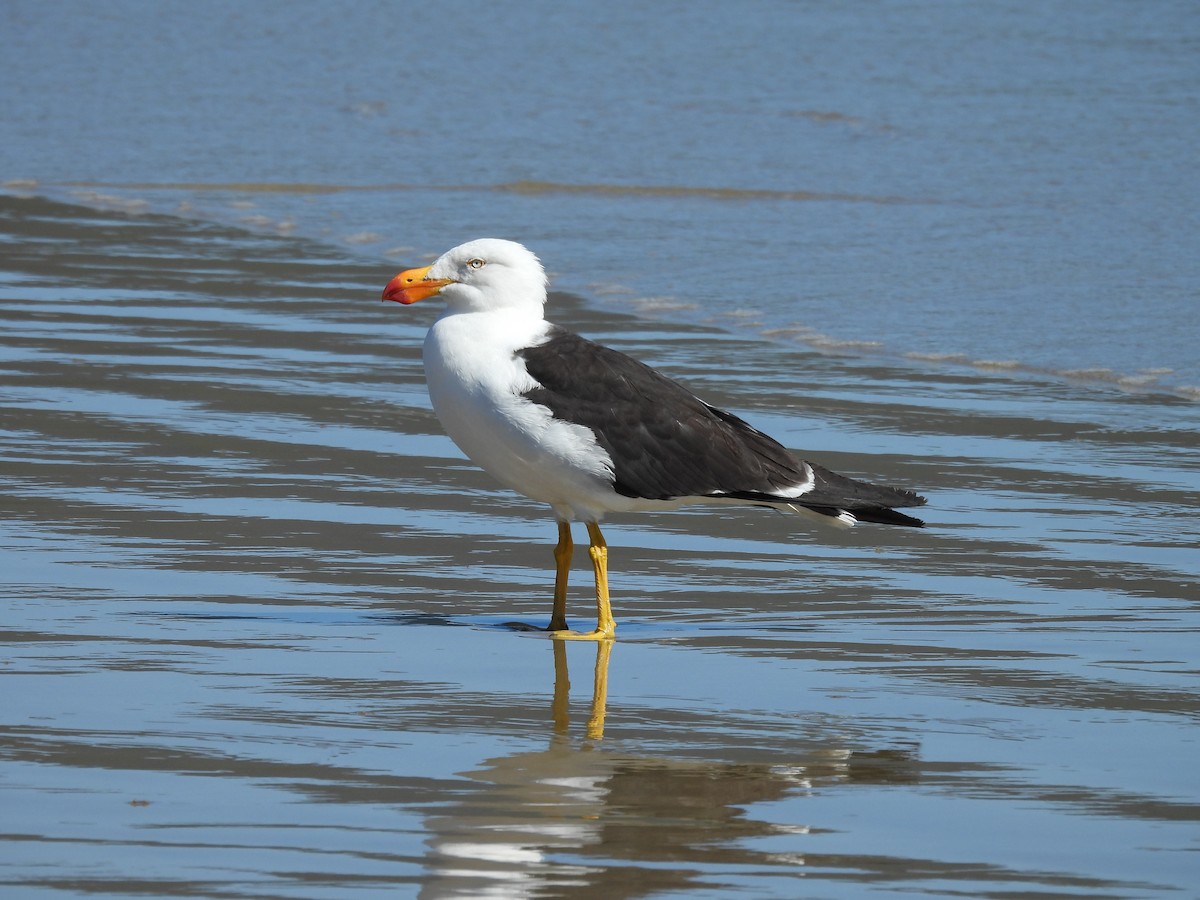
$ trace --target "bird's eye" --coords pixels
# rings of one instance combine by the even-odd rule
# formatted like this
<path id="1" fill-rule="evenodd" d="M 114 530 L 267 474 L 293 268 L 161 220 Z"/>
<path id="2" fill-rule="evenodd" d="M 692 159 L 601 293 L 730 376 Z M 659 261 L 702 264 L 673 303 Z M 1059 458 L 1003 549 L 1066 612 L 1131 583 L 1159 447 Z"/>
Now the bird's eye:
<path id="1" fill-rule="evenodd" d="M 473 269 L 480 269 L 486 265 L 486 261 L 481 258 L 473 258 L 466 264 Z"/>

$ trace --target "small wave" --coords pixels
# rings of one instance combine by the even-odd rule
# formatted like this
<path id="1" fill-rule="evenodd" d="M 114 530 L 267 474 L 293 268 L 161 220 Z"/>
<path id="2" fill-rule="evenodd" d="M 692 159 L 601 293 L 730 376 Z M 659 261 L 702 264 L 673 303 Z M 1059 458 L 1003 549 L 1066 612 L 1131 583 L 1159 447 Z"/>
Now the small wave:
<path id="1" fill-rule="evenodd" d="M 386 239 L 385 236 L 377 232 L 365 231 L 342 236 L 341 240 L 347 244 L 362 245 L 382 242 Z"/>
<path id="2" fill-rule="evenodd" d="M 68 188 L 87 191 L 102 189 L 110 191 L 182 191 L 199 193 L 218 192 L 289 194 L 319 194 L 351 192 L 484 191 L 534 195 L 559 193 L 671 198 L 687 197 L 731 201 L 843 202 L 877 204 L 925 204 L 937 201 L 925 198 L 798 190 L 710 186 L 614 184 L 599 183 L 585 184 L 532 180 L 520 180 L 489 184 L 457 184 L 423 185 L 399 183 L 371 184 L 324 184 L 301 182 L 147 182 L 113 183 L 75 182 L 65 184 Z"/>
<path id="3" fill-rule="evenodd" d="M 755 329 L 762 338 L 800 344 L 824 354 L 858 357 L 898 357 L 915 362 L 942 366 L 965 367 L 983 371 L 1011 373 L 1022 376 L 1048 378 L 1116 388 L 1131 393 L 1169 395 L 1195 402 L 1200 401 L 1200 385 L 1172 384 L 1164 380 L 1175 374 L 1175 370 L 1168 367 L 1149 367 L 1130 373 L 1103 367 L 1077 368 L 1059 368 L 1030 364 L 1017 359 L 998 359 L 976 358 L 967 353 L 947 351 L 910 351 L 895 353 L 883 341 L 842 339 L 822 333 L 800 322 L 785 326 Z M 727 317 L 717 324 L 726 327 L 748 326 L 754 323 L 732 321 Z"/>
<path id="4" fill-rule="evenodd" d="M 640 310 L 646 313 L 661 313 L 681 311 L 694 311 L 698 309 L 697 303 L 677 300 L 673 297 L 645 297 L 633 300 L 632 304 Z"/>
<path id="5" fill-rule="evenodd" d="M 150 211 L 151 205 L 149 201 L 138 198 L 129 198 L 118 195 L 91 190 L 72 191 L 72 196 L 79 202 L 97 209 L 117 211 L 132 214 L 142 214 Z"/>
<path id="6" fill-rule="evenodd" d="M 494 185 L 493 190 L 529 194 L 543 194 L 562 193 L 675 198 L 686 197 L 738 201 L 763 200 L 798 202 L 824 201 L 881 204 L 908 204 L 934 202 L 929 200 L 892 196 L 794 190 L 662 185 L 577 184 L 527 180 Z"/>
<path id="7" fill-rule="evenodd" d="M 464 186 L 368 185 L 326 185 L 299 183 L 187 183 L 119 184 L 70 183 L 53 186 L 30 180 L 12 179 L 0 183 L 0 190 L 13 195 L 37 194 L 66 196 L 83 205 L 135 215 L 152 211 L 155 207 L 147 197 L 120 193 L 124 191 L 209 191 L 291 193 L 331 193 L 341 191 L 491 190 L 530 193 L 570 192 L 581 193 L 711 197 L 721 199 L 844 199 L 877 202 L 921 202 L 890 198 L 879 198 L 781 191 L 663 186 L 571 185 L 552 182 L 524 181 L 501 184 Z M 1173 369 L 1161 367 L 1148 367 L 1127 373 L 1104 367 L 1059 368 L 1011 359 L 976 358 L 957 351 L 898 351 L 879 340 L 841 339 L 796 322 L 783 326 L 761 322 L 755 309 L 727 310 L 720 324 L 769 339 L 793 342 L 826 354 L 896 358 L 938 366 L 962 366 L 982 371 L 1003 372 L 1107 387 L 1128 392 L 1173 396 L 1200 403 L 1200 385 L 1172 383 Z M 652 296 L 621 300 L 647 315 L 697 311 L 697 305 L 668 296 Z M 276 219 L 251 213 L 237 217 L 241 226 L 287 234 L 296 227 L 290 219 Z M 385 238 L 373 232 L 358 232 L 334 238 L 346 246 L 376 244 Z M 194 199 L 173 199 L 174 207 L 168 212 L 189 217 L 211 218 L 197 208 Z M 591 285 L 590 295 L 597 297 L 634 294 L 624 286 Z M 412 247 L 399 246 L 378 252 L 387 257 L 412 256 Z M 253 203 L 225 200 L 226 207 L 248 213 Z"/>
<path id="8" fill-rule="evenodd" d="M 920 352 L 912 351 L 904 354 L 905 358 L 921 361 L 936 362 L 957 363 L 970 364 L 970 358 L 967 354 L 961 353 L 937 352 Z"/>
<path id="9" fill-rule="evenodd" d="M 24 197 L 29 197 L 34 195 L 40 187 L 39 181 L 31 179 L 10 179 L 0 182 L 0 189 L 17 196 Z"/>
<path id="10" fill-rule="evenodd" d="M 1200 388 L 1186 385 L 1173 385 L 1162 380 L 1175 373 L 1173 369 L 1163 367 L 1143 369 L 1133 373 L 1123 373 L 1107 367 L 1063 368 L 1025 363 L 1019 360 L 974 359 L 964 353 L 924 353 L 910 352 L 904 354 L 905 358 L 938 364 L 961 365 L 985 371 L 1010 372 L 1021 375 L 1043 377 L 1097 386 L 1108 386 L 1134 393 L 1167 394 L 1194 401 L 1200 400 Z"/>
<path id="11" fill-rule="evenodd" d="M 971 360 L 968 364 L 976 368 L 988 370 L 1016 370 L 1022 367 L 1020 362 L 1015 360 L 1002 360 L 981 359 L 977 360 Z"/>
<path id="12" fill-rule="evenodd" d="M 823 350 L 872 350 L 884 347 L 881 341 L 870 340 L 852 340 L 838 339 L 818 334 L 814 334 L 804 338 L 804 342 L 815 348 Z"/>

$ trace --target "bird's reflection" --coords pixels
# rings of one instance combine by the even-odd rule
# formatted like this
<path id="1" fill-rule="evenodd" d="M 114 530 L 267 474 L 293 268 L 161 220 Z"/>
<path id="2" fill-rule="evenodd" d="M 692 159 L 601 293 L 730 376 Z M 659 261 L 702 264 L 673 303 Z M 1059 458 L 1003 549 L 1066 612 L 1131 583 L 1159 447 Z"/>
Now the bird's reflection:
<path id="1" fill-rule="evenodd" d="M 592 740 L 599 740 L 603 738 L 607 699 L 608 671 L 614 642 L 610 640 L 597 641 L 593 677 L 593 690 L 590 714 L 586 727 L 586 736 Z M 564 737 L 569 732 L 569 700 L 570 682 L 567 659 L 567 648 L 565 642 L 553 641 L 554 669 L 555 674 L 552 710 L 555 734 Z"/>
<path id="2" fill-rule="evenodd" d="M 550 733 L 546 748 L 486 759 L 478 770 L 464 773 L 476 786 L 440 806 L 426 819 L 429 852 L 422 896 L 533 896 L 586 888 L 605 896 L 635 896 L 700 887 L 704 866 L 795 866 L 803 853 L 755 850 L 755 839 L 794 835 L 797 842 L 809 831 L 807 823 L 764 821 L 749 813 L 753 805 L 807 792 L 815 781 L 915 780 L 917 768 L 916 751 L 852 751 L 834 737 L 798 738 L 778 754 L 777 763 L 725 762 L 688 758 L 689 752 L 651 756 L 630 748 L 650 743 L 648 736 L 623 731 L 617 749 L 604 740 L 608 678 L 613 642 L 596 642 L 590 712 L 582 736 L 571 730 L 569 655 L 584 647 L 553 641 L 554 676 Z M 630 865 L 645 875 L 645 890 L 631 888 Z"/>

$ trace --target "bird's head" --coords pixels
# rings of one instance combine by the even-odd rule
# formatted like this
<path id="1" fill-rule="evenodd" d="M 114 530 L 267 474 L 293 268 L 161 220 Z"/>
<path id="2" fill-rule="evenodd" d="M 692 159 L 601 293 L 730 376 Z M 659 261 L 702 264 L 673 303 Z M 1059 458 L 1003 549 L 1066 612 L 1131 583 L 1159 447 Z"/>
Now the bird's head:
<path id="1" fill-rule="evenodd" d="M 446 300 L 448 307 L 456 311 L 482 311 L 505 308 L 525 308 L 540 311 L 546 300 L 546 275 L 538 258 L 521 244 L 501 239 L 479 239 L 458 246 L 446 252 L 430 266 L 406 270 L 393 277 L 383 291 L 382 298 L 408 305 L 438 294 Z"/>

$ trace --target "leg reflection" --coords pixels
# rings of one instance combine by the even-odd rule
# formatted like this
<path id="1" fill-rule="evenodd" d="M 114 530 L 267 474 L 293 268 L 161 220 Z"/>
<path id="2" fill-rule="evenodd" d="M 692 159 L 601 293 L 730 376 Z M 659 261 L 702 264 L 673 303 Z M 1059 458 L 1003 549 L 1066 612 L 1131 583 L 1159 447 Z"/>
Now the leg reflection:
<path id="1" fill-rule="evenodd" d="M 566 646 L 563 642 L 553 641 L 553 645 L 555 677 L 552 707 L 552 713 L 555 734 L 564 736 L 568 733 L 569 719 L 569 692 L 570 688 L 569 675 L 566 656 Z"/>
<path id="2" fill-rule="evenodd" d="M 598 740 L 603 738 L 603 734 L 606 710 L 608 667 L 614 641 L 609 639 L 597 642 L 593 684 L 593 696 L 590 716 L 587 725 L 587 737 Z"/>
<path id="3" fill-rule="evenodd" d="M 596 642 L 596 653 L 593 677 L 593 692 L 590 713 L 586 728 L 587 738 L 597 740 L 602 739 L 606 713 L 608 669 L 613 645 L 613 639 L 604 639 Z M 556 641 L 552 644 L 554 656 L 555 678 L 552 705 L 552 715 L 555 735 L 566 736 L 569 725 L 569 696 L 570 684 L 567 657 L 567 647 L 564 642 Z"/>

